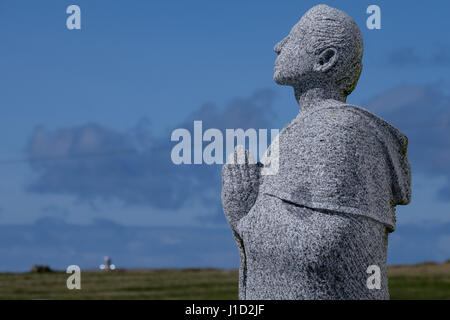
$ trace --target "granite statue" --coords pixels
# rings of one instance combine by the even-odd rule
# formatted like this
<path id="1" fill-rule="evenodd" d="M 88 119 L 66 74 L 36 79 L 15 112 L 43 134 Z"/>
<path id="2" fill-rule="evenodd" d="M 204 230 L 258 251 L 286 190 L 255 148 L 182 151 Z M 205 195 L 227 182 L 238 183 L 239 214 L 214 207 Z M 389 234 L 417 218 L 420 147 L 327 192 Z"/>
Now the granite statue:
<path id="1" fill-rule="evenodd" d="M 389 299 L 386 266 L 388 235 L 395 230 L 395 206 L 408 204 L 411 199 L 411 170 L 407 155 L 407 137 L 392 125 L 364 108 L 346 103 L 347 96 L 355 89 L 362 70 L 363 43 L 360 31 L 353 19 L 340 10 L 324 5 L 317 5 L 306 12 L 285 38 L 274 47 L 277 55 L 274 70 L 274 79 L 277 84 L 292 86 L 299 106 L 299 113 L 280 133 L 277 139 L 278 157 L 278 171 L 274 174 L 262 174 L 267 159 L 257 164 L 251 154 L 242 147 L 237 147 L 223 168 L 222 199 L 223 209 L 240 253 L 239 299 Z M 376 266 L 380 272 L 380 284 L 375 288 L 367 285 L 369 266 Z"/>

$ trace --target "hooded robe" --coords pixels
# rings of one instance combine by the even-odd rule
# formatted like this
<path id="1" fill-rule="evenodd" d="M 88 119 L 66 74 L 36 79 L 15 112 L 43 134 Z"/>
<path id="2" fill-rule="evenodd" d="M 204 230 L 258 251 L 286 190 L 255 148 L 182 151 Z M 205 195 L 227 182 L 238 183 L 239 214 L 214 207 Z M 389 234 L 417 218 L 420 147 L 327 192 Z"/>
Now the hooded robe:
<path id="1" fill-rule="evenodd" d="M 386 267 L 387 235 L 395 229 L 395 206 L 409 204 L 411 197 L 411 171 L 407 156 L 407 137 L 390 124 L 365 109 L 333 100 L 327 100 L 309 110 L 303 111 L 283 129 L 268 151 L 278 150 L 279 156 L 276 160 L 276 174 L 262 176 L 257 199 L 250 212 L 239 221 L 234 235 L 240 251 L 240 299 L 388 299 Z M 366 283 L 373 264 L 381 273 L 381 283 L 374 282 L 376 289 Z M 273 165 L 268 163 L 267 159 L 263 159 L 264 166 Z"/>

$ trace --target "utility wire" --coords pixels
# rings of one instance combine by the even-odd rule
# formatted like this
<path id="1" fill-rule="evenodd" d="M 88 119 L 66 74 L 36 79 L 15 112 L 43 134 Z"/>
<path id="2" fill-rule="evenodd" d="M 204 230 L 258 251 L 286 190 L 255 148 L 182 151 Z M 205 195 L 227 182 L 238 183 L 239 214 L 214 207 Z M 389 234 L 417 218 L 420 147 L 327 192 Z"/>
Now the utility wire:
<path id="1" fill-rule="evenodd" d="M 0 159 L 0 165 L 4 165 L 21 163 L 32 162 L 30 163 L 37 162 L 53 161 L 62 160 L 75 160 L 79 159 L 100 158 L 104 158 L 120 156 L 136 156 L 140 154 L 139 150 L 131 149 L 126 149 L 122 150 L 118 150 L 102 153 L 95 153 L 73 154 L 69 156 L 62 156 L 40 157 L 28 157 L 13 159 Z M 419 128 L 429 128 L 446 127 L 450 126 L 450 122 L 446 122 L 444 123 L 428 125 L 427 124 L 408 127 L 403 127 L 399 130 L 404 131 Z M 152 148 L 152 151 L 156 151 L 165 149 L 163 146 L 158 148 Z"/>

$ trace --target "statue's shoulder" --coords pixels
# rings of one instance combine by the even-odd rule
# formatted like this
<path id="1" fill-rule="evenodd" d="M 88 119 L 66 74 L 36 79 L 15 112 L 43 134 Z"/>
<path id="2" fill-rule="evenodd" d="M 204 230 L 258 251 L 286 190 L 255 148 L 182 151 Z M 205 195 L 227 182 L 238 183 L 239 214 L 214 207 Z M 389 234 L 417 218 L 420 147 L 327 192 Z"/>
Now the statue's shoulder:
<path id="1" fill-rule="evenodd" d="M 350 104 L 343 103 L 341 104 L 334 104 L 320 108 L 313 114 L 310 120 L 320 122 L 326 125 L 332 125 L 343 128 L 368 131 L 379 131 L 385 133 L 389 133 L 395 136 L 404 136 L 399 130 L 390 123 L 363 107 Z"/>
<path id="2" fill-rule="evenodd" d="M 313 110 L 305 112 L 301 112 L 285 127 L 281 133 L 282 136 L 317 136 L 318 132 L 321 135 L 327 134 L 331 132 L 335 132 L 349 128 L 366 127 L 364 124 L 368 122 L 372 116 L 370 112 L 360 107 L 343 103 L 338 104 L 336 103 L 319 106 Z"/>
<path id="3" fill-rule="evenodd" d="M 311 114 L 310 120 L 313 121 L 315 120 L 318 121 L 322 118 L 322 123 L 327 123 L 331 121 L 336 125 L 347 126 L 351 126 L 361 124 L 365 124 L 368 122 L 374 122 L 385 121 L 380 118 L 366 109 L 362 107 L 344 103 L 339 104 L 332 104 L 317 109 L 317 111 Z"/>
<path id="4" fill-rule="evenodd" d="M 313 110 L 305 113 L 301 113 L 282 130 L 280 137 L 282 142 L 291 143 L 296 140 L 309 139 L 324 140 L 324 138 L 334 136 L 346 140 L 357 137 L 354 141 L 359 143 L 362 139 L 373 141 L 373 137 L 377 136 L 377 141 L 385 141 L 391 145 L 397 145 L 402 151 L 406 148 L 408 139 L 405 135 L 387 121 L 376 115 L 363 107 L 345 103 L 328 103 L 330 104 L 320 106 Z"/>
<path id="5" fill-rule="evenodd" d="M 394 150 L 398 150 L 402 154 L 406 154 L 408 139 L 403 133 L 390 123 L 366 109 L 359 106 L 348 104 L 337 104 L 317 110 L 310 120 L 317 123 L 320 127 L 316 127 L 316 132 L 320 132 L 319 136 L 332 134 L 335 136 L 339 136 L 346 140 L 352 140 L 359 145 L 363 145 L 362 140 L 372 144 L 376 141 Z M 351 139 L 352 135 L 355 139 Z"/>

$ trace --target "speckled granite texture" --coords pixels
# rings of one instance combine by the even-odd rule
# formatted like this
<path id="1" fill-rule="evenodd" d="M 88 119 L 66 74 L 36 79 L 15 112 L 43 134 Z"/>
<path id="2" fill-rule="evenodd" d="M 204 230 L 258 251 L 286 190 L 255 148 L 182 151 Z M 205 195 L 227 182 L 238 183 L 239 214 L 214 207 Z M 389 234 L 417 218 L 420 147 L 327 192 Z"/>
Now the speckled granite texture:
<path id="1" fill-rule="evenodd" d="M 239 299 L 388 299 L 386 260 L 388 233 L 395 229 L 395 206 L 409 204 L 411 196 L 411 171 L 407 156 L 407 138 L 393 126 L 363 108 L 347 104 L 346 98 L 356 86 L 362 67 L 362 38 L 356 23 L 342 11 L 323 5 L 311 8 L 275 48 L 278 57 L 275 64 L 274 79 L 278 84 L 292 86 L 300 108 L 299 114 L 281 132 L 278 138 L 279 164 L 278 173 L 271 175 L 261 175 L 262 167 L 267 164 L 264 158 L 261 164 L 255 164 L 248 152 L 241 147 L 235 148 L 234 163 L 224 165 L 222 196 L 224 212 L 230 225 L 240 253 Z M 365 285 L 369 275 L 365 272 L 370 265 L 379 265 L 381 272 L 381 289 L 370 289 Z"/>

